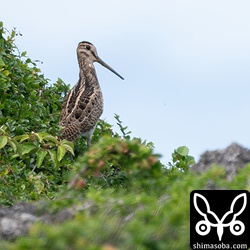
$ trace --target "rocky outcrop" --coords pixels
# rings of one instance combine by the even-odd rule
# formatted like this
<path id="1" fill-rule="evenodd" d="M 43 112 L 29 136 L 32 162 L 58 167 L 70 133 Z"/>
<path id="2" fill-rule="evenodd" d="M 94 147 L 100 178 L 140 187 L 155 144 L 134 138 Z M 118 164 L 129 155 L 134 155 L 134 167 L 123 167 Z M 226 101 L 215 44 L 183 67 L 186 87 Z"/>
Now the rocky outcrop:
<path id="1" fill-rule="evenodd" d="M 4 239 L 5 240 L 13 240 L 19 236 L 27 234 L 30 226 L 35 222 L 39 221 L 45 223 L 55 224 L 56 223 L 60 223 L 73 218 L 77 212 L 87 210 L 90 212 L 92 211 L 94 206 L 92 202 L 88 201 L 84 202 L 81 206 L 74 206 L 70 208 L 63 209 L 57 213 L 51 214 L 46 208 L 46 201 L 40 201 L 33 204 L 32 203 L 22 202 L 16 204 L 11 207 L 4 207 L 0 205 L 0 241 Z"/>
<path id="2" fill-rule="evenodd" d="M 247 149 L 236 143 L 234 143 L 222 150 L 207 151 L 201 155 L 199 162 L 197 164 L 193 165 L 192 170 L 193 170 L 199 173 L 199 172 L 203 172 L 207 170 L 213 166 L 213 165 L 217 165 L 225 168 L 226 172 L 227 179 L 230 180 L 234 177 L 237 172 L 237 170 L 243 167 L 248 163 L 250 163 L 250 150 Z"/>
<path id="3" fill-rule="evenodd" d="M 15 205 L 10 208 L 2 207 L 0 205 L 0 240 L 3 239 L 11 240 L 21 235 L 26 234 L 31 224 L 38 220 L 38 218 L 34 215 L 36 210 L 34 205 L 28 203 L 22 202 Z"/>

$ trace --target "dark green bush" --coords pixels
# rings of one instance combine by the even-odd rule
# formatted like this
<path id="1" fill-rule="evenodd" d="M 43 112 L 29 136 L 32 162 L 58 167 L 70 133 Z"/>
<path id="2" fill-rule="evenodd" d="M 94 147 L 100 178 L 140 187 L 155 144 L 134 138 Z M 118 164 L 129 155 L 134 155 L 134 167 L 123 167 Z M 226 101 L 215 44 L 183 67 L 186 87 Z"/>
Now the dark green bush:
<path id="1" fill-rule="evenodd" d="M 11 136 L 14 136 L 33 131 L 38 132 L 43 132 L 45 131 L 51 134 L 56 134 L 59 128 L 58 124 L 59 120 L 60 109 L 62 101 L 62 95 L 68 91 L 68 87 L 59 79 L 54 85 L 49 85 L 47 80 L 40 71 L 32 60 L 26 56 L 26 52 L 20 53 L 14 43 L 14 39 L 16 35 L 15 29 L 5 37 L 6 33 L 1 22 L 0 24 L 0 92 L 1 96 L 0 113 L 0 124 L 4 124 Z"/>
<path id="2" fill-rule="evenodd" d="M 14 42 L 15 37 L 17 34 L 14 29 L 11 33 L 4 29 L 2 22 L 0 22 L 0 186 L 2 193 L 0 200 L 2 204 L 11 204 L 18 200 L 22 200 L 37 199 L 41 197 L 53 198 L 55 192 L 58 188 L 64 182 L 63 178 L 64 172 L 70 169 L 71 163 L 67 159 L 68 153 L 62 163 L 62 159 L 67 151 L 73 152 L 73 145 L 66 142 L 62 142 L 57 139 L 57 135 L 60 129 L 58 124 L 62 101 L 65 94 L 69 89 L 59 78 L 55 84 L 49 85 L 47 80 L 36 66 L 34 62 L 26 56 L 26 52 L 20 53 Z"/>

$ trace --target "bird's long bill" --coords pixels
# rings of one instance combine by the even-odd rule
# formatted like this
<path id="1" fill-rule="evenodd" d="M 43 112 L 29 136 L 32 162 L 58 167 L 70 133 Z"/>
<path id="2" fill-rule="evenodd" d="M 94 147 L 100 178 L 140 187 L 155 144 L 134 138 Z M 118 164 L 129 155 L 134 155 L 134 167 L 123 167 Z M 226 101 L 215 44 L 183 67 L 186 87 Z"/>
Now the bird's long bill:
<path id="1" fill-rule="evenodd" d="M 123 80 L 125 79 L 120 75 L 112 68 L 101 59 L 98 57 L 97 62 L 98 62 L 103 66 L 108 69 L 119 77 Z"/>

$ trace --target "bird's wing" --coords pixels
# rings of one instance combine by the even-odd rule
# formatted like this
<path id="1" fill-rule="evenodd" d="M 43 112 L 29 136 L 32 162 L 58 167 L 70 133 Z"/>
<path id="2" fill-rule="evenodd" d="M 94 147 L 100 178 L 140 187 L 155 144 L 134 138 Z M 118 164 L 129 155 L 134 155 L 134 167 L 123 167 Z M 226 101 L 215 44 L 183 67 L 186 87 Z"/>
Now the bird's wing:
<path id="1" fill-rule="evenodd" d="M 80 79 L 78 83 L 72 88 L 66 97 L 63 103 L 60 121 L 60 125 L 65 126 L 67 126 L 73 123 L 77 122 L 82 123 L 88 116 L 89 118 L 90 113 L 94 111 L 95 107 L 94 106 L 98 105 L 98 95 L 102 94 L 101 93 L 97 92 L 94 87 L 90 85 L 86 79 Z"/>

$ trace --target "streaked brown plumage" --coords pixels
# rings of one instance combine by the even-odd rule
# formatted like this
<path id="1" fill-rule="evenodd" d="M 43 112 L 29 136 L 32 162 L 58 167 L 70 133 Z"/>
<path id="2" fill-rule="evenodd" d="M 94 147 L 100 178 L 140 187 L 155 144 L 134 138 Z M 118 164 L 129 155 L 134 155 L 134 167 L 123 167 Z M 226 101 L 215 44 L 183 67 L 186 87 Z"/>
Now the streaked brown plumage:
<path id="1" fill-rule="evenodd" d="M 88 42 L 84 41 L 79 43 L 77 49 L 77 54 L 80 71 L 79 76 L 79 80 L 76 85 L 72 88 L 65 98 L 64 102 L 63 102 L 60 120 L 60 124 L 63 128 L 61 132 L 61 137 L 68 140 L 73 141 L 78 137 L 82 135 L 86 135 L 88 137 L 87 146 L 89 148 L 91 144 L 91 140 L 94 130 L 99 119 L 103 111 L 103 98 L 102 93 L 97 77 L 95 69 L 93 63 L 98 62 L 102 65 L 110 70 L 122 79 L 124 79 L 108 65 L 100 59 L 94 46 L 94 45 Z"/>

